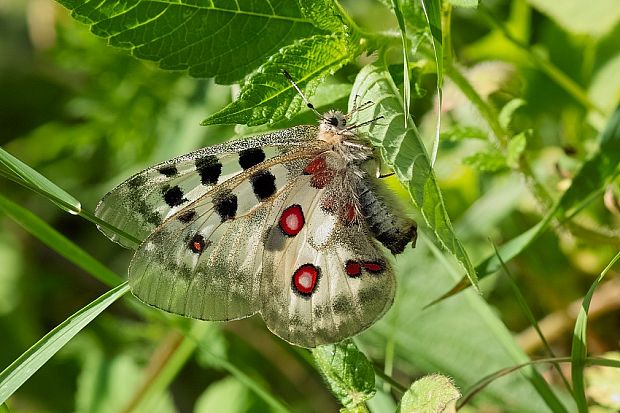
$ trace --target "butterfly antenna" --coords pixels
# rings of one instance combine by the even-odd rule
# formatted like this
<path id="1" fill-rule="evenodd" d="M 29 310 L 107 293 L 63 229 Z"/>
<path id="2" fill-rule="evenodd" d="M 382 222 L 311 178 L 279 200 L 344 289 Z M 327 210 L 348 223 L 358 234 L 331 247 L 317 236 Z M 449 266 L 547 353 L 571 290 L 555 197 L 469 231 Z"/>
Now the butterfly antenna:
<path id="1" fill-rule="evenodd" d="M 284 69 L 282 69 L 282 71 L 284 75 L 291 84 L 293 86 L 304 101 L 307 107 L 313 111 L 322 119 L 322 115 L 318 112 L 314 106 L 307 98 L 301 90 L 297 85 L 290 74 Z"/>
<path id="2" fill-rule="evenodd" d="M 349 131 L 372 123 L 376 121 L 384 118 L 384 116 L 379 116 L 377 117 L 372 119 L 358 124 L 351 125 L 344 130 Z"/>

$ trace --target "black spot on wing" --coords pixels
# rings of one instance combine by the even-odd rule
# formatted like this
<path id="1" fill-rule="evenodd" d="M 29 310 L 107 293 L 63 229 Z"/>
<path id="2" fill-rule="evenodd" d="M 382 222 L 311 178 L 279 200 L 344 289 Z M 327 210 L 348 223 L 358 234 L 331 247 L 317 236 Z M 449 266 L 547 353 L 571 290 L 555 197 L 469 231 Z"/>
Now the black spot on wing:
<path id="1" fill-rule="evenodd" d="M 143 199 L 138 199 L 134 204 L 135 209 L 144 219 L 148 223 L 154 226 L 159 226 L 163 221 L 161 216 L 158 212 L 151 210 L 147 203 Z"/>
<path id="2" fill-rule="evenodd" d="M 250 179 L 254 192 L 256 196 L 259 201 L 263 201 L 272 196 L 276 192 L 275 177 L 271 172 L 267 171 L 258 171 L 252 175 Z"/>
<path id="3" fill-rule="evenodd" d="M 236 214 L 238 206 L 237 196 L 229 192 L 221 195 L 214 199 L 214 206 L 216 211 L 221 218 L 222 222 L 234 218 Z"/>
<path id="4" fill-rule="evenodd" d="M 199 173 L 201 178 L 201 183 L 204 185 L 216 185 L 221 174 L 222 169 L 222 165 L 219 161 L 217 157 L 213 155 L 209 155 L 195 160 L 196 169 Z"/>
<path id="5" fill-rule="evenodd" d="M 178 220 L 184 223 L 188 223 L 192 221 L 194 218 L 196 214 L 197 213 L 193 210 L 188 210 L 178 215 Z"/>
<path id="6" fill-rule="evenodd" d="M 264 151 L 260 148 L 251 148 L 241 151 L 239 154 L 239 165 L 245 170 L 262 162 L 265 160 L 265 155 Z"/>
<path id="7" fill-rule="evenodd" d="M 171 207 L 179 206 L 180 205 L 187 201 L 182 191 L 178 185 L 171 188 L 167 186 L 163 188 L 162 193 L 163 191 L 163 197 L 165 202 Z"/>
<path id="8" fill-rule="evenodd" d="M 179 172 L 178 171 L 175 165 L 166 165 L 168 166 L 163 166 L 157 169 L 160 173 L 167 177 L 171 177 L 177 174 Z"/>

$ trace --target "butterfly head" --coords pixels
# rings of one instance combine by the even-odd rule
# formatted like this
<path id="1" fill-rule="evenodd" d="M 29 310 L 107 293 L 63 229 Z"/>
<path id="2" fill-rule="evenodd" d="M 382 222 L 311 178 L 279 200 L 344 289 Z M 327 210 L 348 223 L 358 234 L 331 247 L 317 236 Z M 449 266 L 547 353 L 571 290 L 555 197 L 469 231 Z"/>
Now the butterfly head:
<path id="1" fill-rule="evenodd" d="M 347 116 L 342 112 L 334 110 L 330 110 L 323 115 L 321 119 L 321 128 L 327 131 L 337 133 L 342 131 L 346 129 L 347 123 Z"/>

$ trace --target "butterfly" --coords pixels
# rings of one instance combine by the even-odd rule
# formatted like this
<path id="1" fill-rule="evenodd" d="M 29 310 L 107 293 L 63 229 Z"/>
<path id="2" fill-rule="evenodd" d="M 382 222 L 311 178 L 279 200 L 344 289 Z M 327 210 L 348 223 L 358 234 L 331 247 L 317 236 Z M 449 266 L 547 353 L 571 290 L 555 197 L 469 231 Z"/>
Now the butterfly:
<path id="1" fill-rule="evenodd" d="M 309 348 L 340 341 L 357 334 L 376 322 L 392 306 L 396 284 L 393 269 L 383 249 L 399 255 L 410 242 L 415 246 L 417 231 L 415 222 L 406 216 L 399 201 L 377 178 L 378 155 L 366 139 L 355 132 L 360 125 L 349 125 L 352 113 L 363 109 L 366 104 L 356 107 L 348 114 L 335 110 L 320 115 L 285 71 L 287 77 L 306 103 L 319 117 L 319 125 L 304 125 L 207 147 L 158 164 L 134 175 L 108 193 L 97 206 L 95 216 L 141 241 L 129 265 L 129 283 L 132 293 L 145 303 L 163 310 L 195 319 L 224 321 L 243 318 L 259 313 L 272 333 L 293 344 Z M 110 239 L 126 247 L 133 245 L 116 231 L 100 226 L 100 230 Z"/>

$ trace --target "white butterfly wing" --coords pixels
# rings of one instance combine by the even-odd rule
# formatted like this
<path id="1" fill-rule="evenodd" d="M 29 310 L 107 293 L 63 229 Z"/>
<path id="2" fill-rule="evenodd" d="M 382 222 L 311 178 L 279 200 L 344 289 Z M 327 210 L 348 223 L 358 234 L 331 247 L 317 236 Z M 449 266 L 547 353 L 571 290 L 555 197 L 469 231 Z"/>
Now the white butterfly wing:
<path id="1" fill-rule="evenodd" d="M 143 240 L 170 217 L 207 193 L 211 189 L 263 160 L 272 158 L 288 148 L 292 148 L 310 140 L 316 139 L 317 126 L 303 125 L 272 133 L 204 148 L 182 156 L 163 162 L 136 174 L 118 186 L 104 197 L 96 208 L 95 215 L 99 218 L 139 241 Z M 117 232 L 100 226 L 100 230 L 112 240 L 128 248 L 135 246 L 135 241 L 122 236 Z"/>
<path id="2" fill-rule="evenodd" d="M 325 212 L 322 205 L 329 196 L 324 190 L 317 190 L 311 187 L 307 176 L 301 176 L 280 203 L 280 207 L 271 211 L 270 220 L 278 222 L 284 211 L 297 204 L 303 212 L 305 224 L 298 234 L 288 238 L 280 250 L 264 254 L 261 281 L 261 314 L 270 330 L 285 340 L 307 348 L 340 341 L 363 331 L 383 315 L 390 307 L 393 301 L 396 282 L 391 268 L 378 245 L 372 238 L 364 224 L 356 225 L 347 225 L 335 215 Z"/>
<path id="3" fill-rule="evenodd" d="M 133 293 L 145 302 L 168 311 L 194 318 L 210 320 L 227 320 L 245 317 L 260 311 L 270 330 L 289 342 L 306 347 L 335 342 L 356 334 L 366 328 L 387 311 L 393 301 L 395 282 L 392 271 L 365 225 L 346 225 L 335 215 L 324 211 L 325 190 L 312 187 L 310 176 L 300 173 L 311 158 L 298 157 L 284 162 L 274 161 L 268 169 L 262 165 L 247 171 L 246 175 L 255 176 L 267 172 L 274 177 L 274 187 L 280 188 L 261 203 L 253 180 L 240 175 L 224 183 L 171 217 L 151 234 L 138 249 L 130 266 L 129 279 Z M 233 214 L 231 201 L 232 195 L 236 199 Z"/>
<path id="4" fill-rule="evenodd" d="M 251 168 L 221 184 L 170 217 L 149 236 L 137 249 L 129 269 L 129 281 L 134 295 L 149 304 L 168 311 L 194 318 L 210 320 L 227 320 L 245 317 L 258 311 L 257 299 L 260 288 L 260 276 L 264 238 L 270 224 L 267 215 L 273 199 L 289 189 L 287 183 L 300 174 L 306 162 L 302 156 L 290 152 Z"/>

